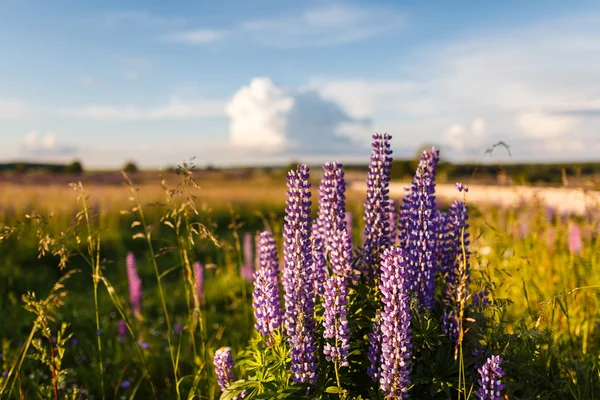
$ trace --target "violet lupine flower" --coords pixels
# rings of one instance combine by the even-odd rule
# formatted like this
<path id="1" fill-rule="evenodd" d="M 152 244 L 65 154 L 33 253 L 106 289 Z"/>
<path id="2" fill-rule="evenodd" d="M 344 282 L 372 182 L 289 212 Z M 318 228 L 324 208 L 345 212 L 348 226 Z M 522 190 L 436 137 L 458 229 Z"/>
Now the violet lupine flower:
<path id="1" fill-rule="evenodd" d="M 451 312 L 446 312 L 442 315 L 441 328 L 442 332 L 448 339 L 451 343 L 456 344 L 459 338 L 459 327 L 458 320 L 454 312 L 450 311 Z"/>
<path id="2" fill-rule="evenodd" d="M 388 220 L 390 240 L 390 244 L 395 244 L 397 240 L 398 234 L 399 220 L 400 214 L 396 202 L 390 198 L 389 203 L 388 216 Z"/>
<path id="3" fill-rule="evenodd" d="M 314 277 L 316 285 L 315 286 L 316 294 L 319 296 L 323 296 L 325 288 L 324 286 L 329 276 L 329 273 L 326 260 L 325 253 L 324 239 L 321 237 L 313 237 L 312 248 L 312 253 L 313 269 Z M 317 227 L 313 224 L 313 229 Z"/>
<path id="4" fill-rule="evenodd" d="M 445 303 L 450 306 L 454 305 L 462 299 L 466 297 L 465 293 L 460 294 L 457 292 L 461 278 L 468 284 L 470 276 L 470 262 L 469 264 L 470 252 L 468 248 L 470 243 L 468 230 L 469 226 L 468 222 L 468 209 L 463 201 L 455 200 L 449 208 L 446 222 L 450 226 L 447 235 L 446 247 L 444 260 L 451 263 L 443 271 L 446 280 Z"/>
<path id="5" fill-rule="evenodd" d="M 345 222 L 345 192 L 346 184 L 344 178 L 344 174 L 341 163 L 334 162 L 324 164 L 323 167 L 324 172 L 319 187 L 319 203 L 317 223 L 318 233 L 313 231 L 313 235 L 322 237 L 325 241 L 326 250 L 329 251 L 330 243 L 336 239 L 331 238 L 330 232 L 336 232 L 342 228 L 346 229 Z"/>
<path id="6" fill-rule="evenodd" d="M 311 225 L 310 212 L 310 196 L 309 167 L 301 165 L 294 171 L 290 171 L 287 176 L 288 195 L 284 228 L 284 255 L 285 265 L 283 273 L 283 281 L 285 305 L 285 322 L 291 348 L 291 370 L 294 382 L 315 384 L 318 378 L 317 367 L 316 322 L 314 316 L 315 298 L 312 253 L 309 229 Z"/>
<path id="7" fill-rule="evenodd" d="M 348 325 L 347 314 L 347 301 L 348 291 L 346 278 L 335 275 L 329 278 L 325 284 L 325 291 L 323 296 L 324 302 L 324 307 L 323 322 L 324 330 L 323 337 L 326 339 L 335 339 L 331 342 L 327 342 L 324 347 L 323 351 L 327 360 L 341 366 L 348 366 L 348 354 L 350 347 L 349 343 L 350 335 L 350 329 Z"/>
<path id="8" fill-rule="evenodd" d="M 352 240 L 353 226 L 353 217 L 352 212 L 346 211 L 345 213 L 344 220 L 346 225 L 346 229 L 349 235 L 350 239 L 350 241 Z"/>
<path id="9" fill-rule="evenodd" d="M 389 209 L 389 185 L 392 159 L 390 145 L 391 134 L 373 134 L 372 152 L 367 181 L 367 194 L 364 206 L 364 219 L 365 223 L 364 232 L 364 243 L 360 267 L 367 281 L 371 281 L 377 273 L 377 265 L 381 250 L 390 244 L 390 229 L 388 221 Z"/>
<path id="10" fill-rule="evenodd" d="M 136 261 L 135 256 L 132 252 L 128 252 L 126 256 L 126 267 L 129 285 L 130 302 L 134 314 L 137 318 L 141 315 L 142 299 L 142 282 L 138 274 L 136 266 Z"/>
<path id="11" fill-rule="evenodd" d="M 218 384 L 223 392 L 227 392 L 228 388 L 235 380 L 235 376 L 233 370 L 235 364 L 229 347 L 222 347 L 215 352 L 214 359 L 213 361 L 218 381 Z M 245 391 L 239 395 L 234 397 L 234 400 L 245 398 Z"/>
<path id="12" fill-rule="evenodd" d="M 439 156 L 439 151 L 434 146 L 428 151 L 423 151 L 418 168 L 412 184 L 409 214 L 408 247 L 410 282 L 410 291 L 416 294 L 420 306 L 431 309 L 433 305 L 435 288 L 434 284 L 436 256 L 436 246 L 435 207 L 435 171 Z"/>
<path id="13" fill-rule="evenodd" d="M 503 400 L 501 393 L 505 386 L 500 379 L 506 374 L 501 367 L 503 359 L 498 356 L 490 356 L 483 366 L 478 369 L 478 372 L 480 376 L 478 382 L 480 389 L 476 392 L 476 396 L 481 400 Z"/>
<path id="14" fill-rule="evenodd" d="M 279 278 L 279 268 L 276 244 L 272 233 L 268 231 L 263 231 L 258 238 L 258 243 L 259 269 L 254 275 L 254 283 L 253 300 L 254 314 L 256 319 L 255 328 L 268 338 L 273 334 L 276 329 L 280 327 L 283 315 L 280 303 Z"/>
<path id="15" fill-rule="evenodd" d="M 582 251 L 583 246 L 582 237 L 582 233 L 581 228 L 578 223 L 573 222 L 570 227 L 568 238 L 568 249 L 571 254 L 580 255 Z"/>
<path id="16" fill-rule="evenodd" d="M 369 333 L 368 338 L 369 343 L 367 357 L 370 362 L 370 366 L 367 368 L 367 372 L 368 376 L 372 378 L 373 382 L 378 382 L 380 375 L 381 340 L 381 310 L 378 310 L 375 319 L 373 323 L 371 332 Z"/>
<path id="17" fill-rule="evenodd" d="M 381 257 L 382 261 L 380 271 L 380 282 L 379 287 L 382 295 L 381 328 L 380 388 L 387 398 L 397 399 L 406 398 L 410 380 L 410 372 L 412 352 L 411 336 L 412 332 L 410 326 L 411 321 L 408 276 L 408 260 L 405 256 L 405 252 L 399 247 L 392 247 L 385 250 Z"/>
<path id="18" fill-rule="evenodd" d="M 243 247 L 243 251 L 244 263 L 241 268 L 241 274 L 242 278 L 248 281 L 252 281 L 254 272 L 254 266 L 253 243 L 253 237 L 251 233 L 247 232 L 244 234 Z"/>
<path id="19" fill-rule="evenodd" d="M 120 319 L 117 323 L 117 330 L 119 342 L 125 340 L 129 333 L 127 325 L 125 321 Z"/>
<path id="20" fill-rule="evenodd" d="M 410 212 L 411 208 L 411 195 L 409 187 L 404 187 L 404 191 L 403 200 L 402 204 L 400 205 L 398 221 L 398 238 L 400 246 L 404 248 L 408 252 L 410 248 L 409 247 L 410 217 L 411 218 Z"/>
<path id="21" fill-rule="evenodd" d="M 195 279 L 197 295 L 199 300 L 201 304 L 204 304 L 205 299 L 204 298 L 204 266 L 199 262 L 197 261 L 193 263 L 193 268 Z"/>

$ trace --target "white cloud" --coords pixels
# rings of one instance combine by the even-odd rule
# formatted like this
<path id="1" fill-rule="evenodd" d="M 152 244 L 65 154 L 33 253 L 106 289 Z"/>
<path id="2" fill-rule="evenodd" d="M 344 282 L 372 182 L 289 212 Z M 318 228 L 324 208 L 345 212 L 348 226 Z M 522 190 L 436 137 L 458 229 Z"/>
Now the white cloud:
<path id="1" fill-rule="evenodd" d="M 343 5 L 332 5 L 319 8 L 310 9 L 295 15 L 285 15 L 269 19 L 249 21 L 242 24 L 239 28 L 246 36 L 250 35 L 251 39 L 265 45 L 282 46 L 332 46 L 354 42 L 390 33 L 402 28 L 406 20 L 406 16 L 392 9 Z"/>
<path id="2" fill-rule="evenodd" d="M 184 100 L 177 97 L 172 97 L 167 104 L 155 107 L 120 106 L 104 105 L 94 105 L 78 108 L 63 109 L 58 111 L 59 115 L 67 117 L 84 118 L 106 120 L 120 120 L 131 121 L 173 119 L 171 120 L 202 118 L 220 116 L 224 115 L 224 102 L 219 100 Z"/>
<path id="3" fill-rule="evenodd" d="M 362 142 L 370 131 L 370 121 L 355 119 L 346 114 L 336 103 L 326 100 L 313 90 L 291 90 L 278 87 L 268 78 L 253 78 L 249 86 L 243 87 L 233 96 L 227 107 L 227 113 L 230 118 L 230 143 L 236 147 L 269 153 L 293 152 L 300 153 L 312 152 L 327 153 L 334 153 L 350 150 L 352 142 Z"/>
<path id="4" fill-rule="evenodd" d="M 6 99 L 0 99 L 0 119 L 21 119 L 26 117 L 33 113 L 30 107 L 22 101 Z"/>
<path id="5" fill-rule="evenodd" d="M 486 126 L 485 121 L 481 118 L 476 118 L 471 124 L 470 128 L 460 124 L 454 124 L 447 128 L 444 134 L 447 144 L 453 149 L 458 151 L 473 150 L 480 150 L 484 144 L 486 133 Z"/>
<path id="6" fill-rule="evenodd" d="M 536 139 L 550 139 L 562 136 L 569 133 L 573 133 L 576 125 L 576 118 L 574 117 L 563 115 L 554 115 L 537 112 L 530 112 L 519 115 L 516 119 L 516 123 L 522 133 L 528 137 Z"/>
<path id="7" fill-rule="evenodd" d="M 73 146 L 69 146 L 61 144 L 58 139 L 56 134 L 51 132 L 44 134 L 39 133 L 36 131 L 32 131 L 27 134 L 21 144 L 20 149 L 24 155 L 37 156 L 51 156 L 70 155 L 76 153 L 78 149 Z"/>
<path id="8" fill-rule="evenodd" d="M 227 34 L 224 30 L 206 29 L 197 29 L 195 30 L 183 31 L 170 34 L 165 37 L 166 40 L 176 42 L 191 44 L 205 44 L 214 42 L 219 41 L 225 38 Z"/>

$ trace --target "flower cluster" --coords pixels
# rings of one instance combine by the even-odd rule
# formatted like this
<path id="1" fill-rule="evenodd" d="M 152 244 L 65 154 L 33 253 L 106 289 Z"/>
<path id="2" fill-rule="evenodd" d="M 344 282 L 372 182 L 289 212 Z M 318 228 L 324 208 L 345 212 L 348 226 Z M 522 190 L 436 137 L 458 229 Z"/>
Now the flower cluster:
<path id="1" fill-rule="evenodd" d="M 128 252 L 126 256 L 126 267 L 128 279 L 129 287 L 130 301 L 133 313 L 136 317 L 140 317 L 141 313 L 142 303 L 142 282 L 138 274 L 135 256 L 132 252 Z"/>
<path id="2" fill-rule="evenodd" d="M 272 233 L 268 231 L 263 231 L 258 238 L 258 243 L 259 269 L 254 275 L 254 283 L 253 300 L 254 314 L 256 319 L 255 328 L 265 336 L 269 337 L 276 329 L 280 327 L 283 316 L 280 303 L 279 278 L 279 268 L 276 244 Z"/>
<path id="3" fill-rule="evenodd" d="M 433 305 L 436 252 L 436 229 L 434 216 L 435 210 L 435 172 L 440 152 L 434 147 L 422 153 L 417 171 L 413 181 L 409 204 L 407 205 L 409 213 L 407 230 L 408 234 L 408 253 L 410 266 L 409 270 L 410 278 L 410 290 L 417 295 L 419 306 L 431 309 Z"/>
<path id="4" fill-rule="evenodd" d="M 364 205 L 364 219 L 365 223 L 364 232 L 365 238 L 361 262 L 361 269 L 367 281 L 371 281 L 373 277 L 377 275 L 377 266 L 381 250 L 390 244 L 390 228 L 388 220 L 389 212 L 389 185 L 392 161 L 390 145 L 391 134 L 375 134 L 373 137 L 372 152 L 367 181 L 367 196 Z"/>
<path id="5" fill-rule="evenodd" d="M 385 395 L 391 398 L 398 399 L 406 397 L 410 383 L 410 371 L 412 352 L 411 336 L 412 332 L 410 326 L 411 319 L 408 280 L 408 263 L 403 250 L 399 247 L 392 247 L 385 250 L 381 257 L 382 258 L 379 287 L 382 295 L 381 303 L 383 307 L 381 313 L 381 334 L 380 341 L 381 345 L 380 374 L 379 382 L 381 389 Z"/>
<path id="6" fill-rule="evenodd" d="M 200 262 L 197 261 L 193 263 L 193 269 L 195 278 L 196 288 L 196 292 L 199 300 L 201 304 L 204 304 L 204 268 Z"/>
<path id="7" fill-rule="evenodd" d="M 309 167 L 301 165 L 294 171 L 290 171 L 287 176 L 288 196 L 284 228 L 284 265 L 283 280 L 285 307 L 285 323 L 291 349 L 291 370 L 293 374 L 293 380 L 298 383 L 316 383 L 318 378 L 317 365 L 316 322 L 314 316 L 315 296 L 311 242 L 310 235 L 311 220 L 310 215 L 311 197 L 309 177 Z"/>
<path id="8" fill-rule="evenodd" d="M 233 371 L 234 363 L 230 347 L 224 347 L 219 349 L 215 353 L 213 363 L 214 363 L 215 371 L 217 376 L 218 384 L 223 392 L 226 392 L 231 383 L 235 381 L 235 376 Z M 245 398 L 245 392 L 239 395 L 234 397 L 234 400 Z"/>
<path id="9" fill-rule="evenodd" d="M 333 339 L 333 343 L 327 342 L 324 347 L 324 353 L 326 356 L 327 360 L 341 366 L 348 366 L 348 354 L 350 347 L 349 343 L 350 335 L 350 329 L 348 325 L 347 314 L 347 299 L 348 293 L 347 282 L 345 278 L 340 276 L 331 276 L 325 284 L 325 291 L 323 296 L 324 304 L 324 309 L 323 322 L 324 330 L 323 337 L 326 339 Z"/>
<path id="10" fill-rule="evenodd" d="M 476 393 L 476 396 L 481 400 L 501 400 L 504 398 L 501 393 L 505 387 L 501 380 L 505 373 L 501 366 L 503 359 L 498 356 L 491 356 L 478 370 L 480 378 L 478 381 L 479 389 Z"/>

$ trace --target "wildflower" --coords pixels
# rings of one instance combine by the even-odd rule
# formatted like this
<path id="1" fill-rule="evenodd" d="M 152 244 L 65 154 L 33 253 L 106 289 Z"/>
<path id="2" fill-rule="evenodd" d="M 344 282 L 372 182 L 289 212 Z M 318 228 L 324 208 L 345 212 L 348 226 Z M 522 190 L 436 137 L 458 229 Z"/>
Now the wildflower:
<path id="1" fill-rule="evenodd" d="M 346 230 L 345 221 L 345 186 L 344 174 L 341 163 L 334 162 L 324 164 L 323 169 L 324 171 L 319 188 L 319 205 L 317 223 L 317 232 L 313 232 L 314 235 L 324 238 L 326 250 L 330 251 L 331 242 L 336 240 L 330 236 L 330 232 L 336 232 L 342 229 Z"/>
<path id="2" fill-rule="evenodd" d="M 129 285 L 130 301 L 133 312 L 136 317 L 139 317 L 141 314 L 142 298 L 142 283 L 137 271 L 135 255 L 131 252 L 128 252 L 126 258 L 126 266 Z"/>
<path id="3" fill-rule="evenodd" d="M 382 296 L 382 303 L 380 333 L 381 352 L 380 359 L 380 387 L 386 397 L 395 399 L 406 398 L 410 380 L 410 371 L 412 352 L 411 336 L 412 332 L 410 326 L 411 321 L 408 276 L 408 261 L 403 250 L 399 247 L 393 247 L 385 250 L 382 255 L 380 282 L 379 286 Z"/>
<path id="4" fill-rule="evenodd" d="M 478 369 L 480 379 L 478 380 L 479 388 L 475 395 L 481 400 L 503 400 L 501 393 L 505 386 L 500 379 L 506 374 L 501 367 L 503 359 L 498 356 L 490 356 L 483 366 Z"/>
<path id="5" fill-rule="evenodd" d="M 177 335 L 181 334 L 181 331 L 182 333 L 184 327 L 183 326 L 180 322 L 176 322 L 175 326 L 174 327 L 174 333 Z"/>
<path id="6" fill-rule="evenodd" d="M 95 332 L 97 336 L 99 336 L 103 334 L 103 329 L 97 329 Z"/>
<path id="7" fill-rule="evenodd" d="M 202 305 L 205 301 L 204 296 L 204 266 L 199 262 L 197 261 L 193 263 L 193 269 L 195 278 L 196 288 L 196 292 L 199 300 Z"/>
<path id="8" fill-rule="evenodd" d="M 439 159 L 439 150 L 433 147 L 428 151 L 424 151 L 421 156 L 418 168 L 412 184 L 408 223 L 408 248 L 410 283 L 410 290 L 417 295 L 419 305 L 430 309 L 433 307 L 435 262 L 436 262 L 436 248 L 435 205 L 435 172 L 437 163 Z"/>
<path id="9" fill-rule="evenodd" d="M 323 296 L 324 302 L 324 309 L 323 322 L 324 330 L 323 337 L 326 339 L 334 339 L 333 344 L 327 342 L 324 347 L 324 353 L 328 361 L 341 366 L 348 366 L 348 352 L 350 348 L 349 342 L 350 336 L 350 329 L 348 325 L 347 314 L 347 299 L 348 293 L 347 282 L 345 278 L 341 276 L 334 275 L 329 278 L 325 284 L 325 291 Z"/>
<path id="10" fill-rule="evenodd" d="M 131 382 L 128 380 L 123 380 L 120 385 L 122 388 L 126 389 L 130 387 L 131 386 Z"/>
<path id="11" fill-rule="evenodd" d="M 73 338 L 72 337 L 71 342 L 73 345 L 77 345 L 79 343 L 77 338 Z M 0 353 L 0 359 L 2 358 Z"/>
<path id="12" fill-rule="evenodd" d="M 142 340 L 139 340 L 138 343 L 140 345 L 142 349 L 147 350 L 149 348 L 149 344 L 146 342 Z"/>
<path id="13" fill-rule="evenodd" d="M 325 288 L 324 286 L 329 276 L 329 274 L 326 257 L 325 256 L 325 250 L 324 241 L 322 237 L 317 237 L 313 236 L 312 247 L 312 255 L 313 267 L 315 283 L 315 293 L 319 296 L 323 296 Z M 313 228 L 316 228 L 315 224 L 313 224 Z"/>
<path id="14" fill-rule="evenodd" d="M 388 220 L 389 230 L 390 240 L 389 238 L 390 244 L 395 244 L 398 235 L 399 219 L 399 214 L 397 206 L 395 200 L 389 199 Z"/>
<path id="15" fill-rule="evenodd" d="M 215 352 L 214 359 L 213 361 L 219 385 L 223 392 L 226 392 L 231 383 L 235 381 L 235 376 L 233 371 L 234 365 L 234 361 L 229 347 L 222 347 Z M 245 392 L 233 398 L 236 399 L 241 399 L 245 397 Z"/>
<path id="16" fill-rule="evenodd" d="M 373 324 L 372 329 L 368 336 L 369 344 L 367 357 L 370 362 L 370 365 L 367 369 L 367 374 L 371 377 L 374 382 L 378 382 L 380 375 L 380 366 L 381 344 L 381 312 L 382 311 L 378 310 Z"/>
<path id="17" fill-rule="evenodd" d="M 288 195 L 284 228 L 284 257 L 285 265 L 283 273 L 283 281 L 285 305 L 285 322 L 291 348 L 291 372 L 296 383 L 316 383 L 318 377 L 317 373 L 316 340 L 316 322 L 314 318 L 315 295 L 313 263 L 309 229 L 310 225 L 310 197 L 309 168 L 304 165 L 300 165 L 297 170 L 289 172 L 287 177 Z"/>
<path id="18" fill-rule="evenodd" d="M 381 249 L 390 244 L 389 235 L 390 228 L 388 220 L 389 210 L 389 187 L 391 166 L 392 162 L 390 144 L 391 135 L 387 134 L 373 134 L 372 152 L 367 181 L 367 196 L 364 205 L 364 219 L 365 223 L 364 232 L 365 239 L 361 261 L 361 268 L 368 282 L 377 274 L 376 262 L 378 264 Z"/>
<path id="19" fill-rule="evenodd" d="M 456 182 L 455 186 L 458 191 L 461 192 L 467 193 L 469 191 L 468 186 L 460 182 Z"/>
<path id="20" fill-rule="evenodd" d="M 244 263 L 241 268 L 241 277 L 248 281 L 251 281 L 254 273 L 254 266 L 253 243 L 253 237 L 251 233 L 247 232 L 244 234 L 243 249 Z"/>
<path id="21" fill-rule="evenodd" d="M 346 211 L 345 214 L 344 218 L 346 229 L 346 231 L 348 232 L 351 242 L 352 237 L 353 227 L 353 216 L 352 212 Z"/>
<path id="22" fill-rule="evenodd" d="M 580 226 L 576 223 L 572 223 L 569 230 L 568 239 L 568 249 L 571 254 L 579 255 L 581 254 L 583 245 L 582 240 L 582 232 Z"/>
<path id="23" fill-rule="evenodd" d="M 128 328 L 126 322 L 123 320 L 119 320 L 117 323 L 117 327 L 118 337 L 120 341 L 124 340 L 127 337 L 128 333 Z"/>
<path id="24" fill-rule="evenodd" d="M 254 283 L 253 300 L 254 314 L 256 319 L 255 328 L 261 332 L 264 336 L 270 336 L 276 329 L 280 327 L 283 317 L 280 303 L 279 278 L 279 265 L 275 241 L 272 232 L 264 231 L 259 235 L 258 242 L 259 269 L 254 275 Z"/>

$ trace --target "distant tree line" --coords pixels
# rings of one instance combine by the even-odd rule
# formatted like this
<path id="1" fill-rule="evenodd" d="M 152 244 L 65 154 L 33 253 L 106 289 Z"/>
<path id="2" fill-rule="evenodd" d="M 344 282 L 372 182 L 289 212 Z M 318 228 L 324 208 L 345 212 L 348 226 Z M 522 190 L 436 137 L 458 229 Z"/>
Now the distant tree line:
<path id="1" fill-rule="evenodd" d="M 37 172 L 42 173 L 60 173 L 77 174 L 85 172 L 80 161 L 74 161 L 69 164 L 49 164 L 37 163 L 17 162 L 0 164 L 0 171 L 4 172 L 23 173 Z"/>

